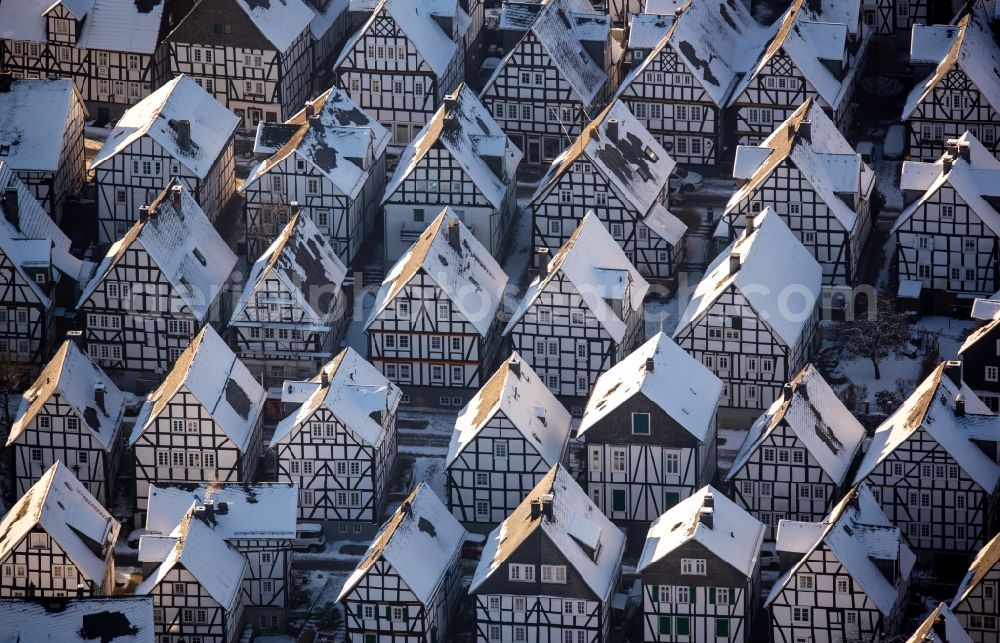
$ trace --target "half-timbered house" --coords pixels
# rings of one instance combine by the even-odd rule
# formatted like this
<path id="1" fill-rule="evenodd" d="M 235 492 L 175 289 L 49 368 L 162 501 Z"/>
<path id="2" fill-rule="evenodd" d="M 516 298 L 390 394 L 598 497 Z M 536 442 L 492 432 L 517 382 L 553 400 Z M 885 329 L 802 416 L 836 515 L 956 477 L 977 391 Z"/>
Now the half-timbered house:
<path id="1" fill-rule="evenodd" d="M 962 379 L 962 362 L 946 362 L 939 365 L 916 389 L 897 411 L 878 427 L 857 471 L 855 482 L 866 481 L 889 519 L 902 530 L 911 546 L 923 555 L 948 560 L 953 554 L 960 557 L 983 546 L 991 534 L 999 494 L 1000 468 L 996 461 L 996 442 L 988 443 L 993 449 L 978 446 L 976 439 L 1000 430 L 1000 417 L 993 416 Z"/>
<path id="2" fill-rule="evenodd" d="M 616 101 L 583 130 L 578 139 L 554 161 L 528 204 L 533 218 L 533 248 L 545 248 L 554 253 L 569 239 L 585 212 L 591 212 L 597 216 L 623 249 L 627 258 L 645 278 L 669 281 L 675 278 L 683 256 L 683 237 L 687 226 L 667 210 L 668 182 L 675 162 L 621 101 Z"/>
<path id="3" fill-rule="evenodd" d="M 237 260 L 196 202 L 194 194 L 172 181 L 150 205 L 139 207 L 139 218 L 124 237 L 112 245 L 81 294 L 77 308 L 82 318 L 84 339 L 88 353 L 124 387 L 148 390 L 157 384 L 203 324 L 220 319 L 219 294 L 229 279 Z"/>
<path id="4" fill-rule="evenodd" d="M 628 29 L 628 38 L 625 44 L 625 53 L 622 62 L 622 71 L 634 69 L 645 61 L 648 56 L 668 33 L 675 17 L 675 12 L 668 15 L 660 15 L 653 13 L 636 13 L 629 18 Z"/>
<path id="5" fill-rule="evenodd" d="M 430 119 L 446 95 L 455 90 L 465 77 L 466 40 L 471 24 L 470 18 L 458 0 L 380 0 L 366 21 L 344 47 L 333 67 L 337 85 L 349 94 L 354 102 L 371 114 L 391 132 L 393 149 L 400 150 L 410 142 Z"/>
<path id="6" fill-rule="evenodd" d="M 178 75 L 186 75 L 239 118 L 246 129 L 255 129 L 260 121 L 278 122 L 291 116 L 308 97 L 312 89 L 313 60 L 312 56 L 313 38 L 311 25 L 316 13 L 302 0 L 285 0 L 275 3 L 250 0 L 215 0 L 207 3 L 198 1 L 165 37 L 157 52 L 157 82 L 163 84 Z"/>
<path id="7" fill-rule="evenodd" d="M 185 186 L 211 222 L 217 218 L 235 192 L 234 135 L 239 120 L 213 97 L 187 76 L 179 76 L 132 107 L 123 115 L 90 165 L 97 192 L 98 242 L 109 244 L 122 237 L 137 218 L 140 206 L 151 202 L 171 180 Z"/>
<path id="8" fill-rule="evenodd" d="M 266 393 L 223 340 L 210 326 L 206 326 L 190 342 L 160 386 L 148 396 L 138 415 L 128 444 L 134 450 L 137 512 L 144 519 L 150 484 L 226 482 L 252 482 L 261 448 L 261 414 Z"/>
<path id="9" fill-rule="evenodd" d="M 961 137 L 967 130 L 980 140 L 991 154 L 1000 157 L 1000 80 L 994 72 L 1000 65 L 1000 46 L 993 40 L 989 17 L 981 2 L 970 2 L 962 18 L 950 25 L 917 26 L 913 29 L 910 58 L 915 65 L 926 64 L 933 66 L 926 77 L 919 81 L 906 98 L 901 119 L 909 126 L 909 156 L 916 161 L 933 161 L 941 156 L 950 140 Z"/>
<path id="10" fill-rule="evenodd" d="M 389 262 L 399 258 L 426 228 L 431 215 L 449 205 L 467 227 L 494 257 L 500 257 L 512 230 L 517 207 L 515 180 L 522 154 L 511 142 L 472 91 L 463 83 L 452 93 L 445 96 L 441 106 L 403 152 L 393 175 L 388 181 L 383 198 L 385 255 Z"/>
<path id="11" fill-rule="evenodd" d="M 921 308 L 947 311 L 953 306 L 968 307 L 975 297 L 989 296 L 1000 288 L 1000 269 L 996 252 L 1000 246 L 1000 162 L 969 131 L 957 139 L 950 140 L 943 155 L 934 162 L 907 161 L 903 163 L 900 185 L 906 205 L 892 229 L 896 242 L 896 261 L 900 282 L 917 282 Z"/>
<path id="12" fill-rule="evenodd" d="M 623 359 L 643 340 L 644 328 L 643 301 L 650 285 L 629 261 L 624 252 L 595 214 L 588 213 L 560 250 L 550 259 L 546 251 L 538 259 L 538 274 L 528 287 L 504 330 L 514 348 L 532 367 L 549 389 L 557 395 L 575 399 L 575 404 L 580 407 L 600 374 Z"/>
<path id="13" fill-rule="evenodd" d="M 447 503 L 453 514 L 470 530 L 488 531 L 504 520 L 555 465 L 567 463 L 571 416 L 526 362 L 515 351 L 499 368 L 459 413 L 445 462 L 447 474 Z"/>
<path id="14" fill-rule="evenodd" d="M 331 68 L 346 40 L 353 32 L 350 23 L 349 0 L 304 0 L 314 12 L 314 16 L 310 24 L 310 31 L 312 39 L 311 52 L 314 76 L 320 74 Z"/>
<path id="15" fill-rule="evenodd" d="M 12 79 L 10 72 L 0 72 L 0 112 L 6 115 L 0 123 L 0 160 L 8 165 L 53 219 L 61 222 L 65 197 L 80 192 L 86 181 L 86 168 L 83 143 L 84 121 L 87 113 L 78 90 L 71 81 L 58 79 L 46 80 Z"/>
<path id="16" fill-rule="evenodd" d="M 349 317 L 347 300 L 341 288 L 347 271 L 328 239 L 305 214 L 296 210 L 282 232 L 251 267 L 248 280 L 235 306 L 229 323 L 237 353 L 254 375 L 265 384 L 277 385 L 286 378 L 305 378 L 331 356 Z"/>
<path id="17" fill-rule="evenodd" d="M 562 465 L 555 465 L 503 522 L 489 535 L 469 590 L 474 600 L 476 641 L 606 641 L 610 632 L 612 598 L 618 590 L 626 537 L 588 498 L 586 493 Z"/>
<path id="18" fill-rule="evenodd" d="M 966 383 L 986 406 L 994 413 L 1000 411 L 1000 316 L 977 329 L 965 339 L 958 351 L 958 357 L 963 363 L 963 377 Z"/>
<path id="19" fill-rule="evenodd" d="M 10 641 L 49 641 L 63 643 L 91 643 L 95 640 L 125 642 L 154 641 L 153 608 L 152 600 L 147 597 L 120 596 L 116 597 L 76 598 L 5 599 L 0 610 L 0 629 Z"/>
<path id="20" fill-rule="evenodd" d="M 818 345 L 818 327 L 822 269 L 777 213 L 766 207 L 760 214 L 746 218 L 747 225 L 742 234 L 711 263 L 683 313 L 673 336 L 674 340 L 722 379 L 725 385 L 720 405 L 748 410 L 768 408 L 780 395 L 784 383 L 792 379 L 811 358 Z"/>
<path id="21" fill-rule="evenodd" d="M 23 78 L 55 78 L 72 79 L 93 117 L 98 123 L 107 123 L 120 117 L 129 107 L 150 94 L 153 86 L 153 55 L 160 39 L 165 19 L 165 1 L 137 2 L 133 0 L 72 0 L 52 2 L 48 0 L 9 0 L 0 7 L 0 66 Z"/>
<path id="22" fill-rule="evenodd" d="M 0 525 L 0 597 L 79 597 L 112 595 L 115 585 L 114 547 L 120 531 L 120 525 L 74 476 L 66 464 L 56 461 L 49 469 L 18 501 L 4 517 Z"/>
<path id="23" fill-rule="evenodd" d="M 657 518 L 650 527 L 637 567 L 641 579 L 642 597 L 643 641 L 671 641 L 678 640 L 752 642 L 760 591 L 760 553 L 765 527 L 751 515 L 712 486 L 705 486 Z"/>
<path id="24" fill-rule="evenodd" d="M 726 476 L 732 499 L 765 525 L 767 540 L 774 540 L 779 522 L 785 518 L 806 522 L 821 522 L 846 491 L 847 477 L 859 454 L 865 433 L 864 428 L 844 405 L 813 365 L 808 363 L 782 390 L 782 394 L 752 425 Z"/>
<path id="25" fill-rule="evenodd" d="M 296 484 L 298 488 L 298 518 L 307 521 L 321 521 L 327 525 L 332 537 L 334 524 L 340 534 L 345 534 L 350 525 L 354 534 L 374 531 L 386 507 L 390 478 L 397 454 L 396 416 L 401 396 L 400 389 L 351 348 L 346 348 L 323 367 L 318 375 L 307 382 L 286 383 L 282 398 L 286 402 L 301 402 L 301 406 L 277 424 L 270 446 L 277 452 L 277 480 Z"/>
<path id="26" fill-rule="evenodd" d="M 905 643 L 973 643 L 973 640 L 965 630 L 959 620 L 946 603 L 942 602 L 930 613 L 913 634 Z"/>
<path id="27" fill-rule="evenodd" d="M 764 603 L 770 618 L 771 640 L 777 643 L 794 643 L 798 641 L 825 643 L 890 640 L 899 633 L 911 574 L 916 558 L 899 528 L 893 525 L 880 508 L 877 500 L 865 484 L 852 487 L 823 522 L 802 522 L 784 519 L 779 525 L 776 546 L 782 572 Z"/>
<path id="28" fill-rule="evenodd" d="M 141 550 L 147 537 L 176 540 L 175 531 L 190 510 L 194 520 L 199 520 L 210 527 L 234 549 L 245 557 L 248 563 L 241 588 L 248 620 L 256 633 L 285 631 L 291 599 L 291 546 L 296 534 L 296 486 L 290 483 L 224 484 L 212 483 L 197 486 L 151 486 L 144 534 L 139 541 Z M 168 554 L 169 545 L 160 550 Z"/>
<path id="29" fill-rule="evenodd" d="M 454 611 L 462 595 L 460 555 L 466 532 L 430 487 L 421 481 L 384 524 L 361 561 L 345 582 L 337 600 L 344 607 L 347 643 L 366 643 L 371 640 L 406 641 L 445 641 L 450 633 Z"/>
<path id="30" fill-rule="evenodd" d="M 245 197 L 244 210 L 248 246 L 251 256 L 257 256 L 278 236 L 291 215 L 292 204 L 296 203 L 329 240 L 343 263 L 350 266 L 374 229 L 386 178 L 385 153 L 390 136 L 388 131 L 353 103 L 344 91 L 333 87 L 312 101 L 285 123 L 259 123 L 255 143 L 255 153 L 267 156 L 251 170 L 241 189 Z"/>
<path id="31" fill-rule="evenodd" d="M 865 24 L 869 26 L 875 35 L 895 35 L 905 32 L 918 25 L 925 25 L 928 21 L 931 3 L 926 0 L 862 0 L 862 18 Z"/>
<path id="32" fill-rule="evenodd" d="M 807 98 L 811 98 L 826 111 L 838 128 L 845 132 L 853 119 L 855 93 L 872 33 L 871 28 L 862 21 L 861 0 L 793 0 L 790 7 L 777 23 L 777 30 L 752 68 L 739 82 L 730 105 L 735 122 L 736 139 L 739 144 L 756 145 L 770 135 L 775 124 L 785 121 Z"/>
<path id="33" fill-rule="evenodd" d="M 57 461 L 61 461 L 74 472 L 75 476 L 102 505 L 109 506 L 124 445 L 123 419 L 125 396 L 103 371 L 71 340 L 66 340 L 32 385 L 23 393 L 20 407 L 5 444 L 14 454 L 14 483 L 16 496 L 22 496 Z"/>
<path id="34" fill-rule="evenodd" d="M 586 442 L 586 477 L 588 490 L 593 503 L 616 523 L 645 530 L 650 522 L 713 479 L 716 469 L 716 411 L 722 392 L 722 383 L 713 373 L 664 334 L 658 333 L 598 378 L 586 406 L 576 435 Z"/>
<path id="35" fill-rule="evenodd" d="M 613 51 L 609 16 L 597 13 L 587 0 L 548 0 L 536 8 L 525 7 L 514 16 L 502 16 L 502 23 L 519 38 L 500 63 L 480 94 L 481 100 L 513 142 L 525 155 L 525 162 L 532 165 L 547 164 L 560 155 L 603 108 L 617 83 L 617 60 Z"/>
<path id="36" fill-rule="evenodd" d="M 758 146 L 737 146 L 733 173 L 739 187 L 728 201 L 723 218 L 723 229 L 728 231 L 745 227 L 744 216 L 756 214 L 767 205 L 784 220 L 791 231 L 818 261 L 823 270 L 824 285 L 852 285 L 859 279 L 859 267 L 872 224 L 870 217 L 870 204 L 875 188 L 875 173 L 855 151 L 819 105 L 811 97 Z"/>
<path id="37" fill-rule="evenodd" d="M 719 160 L 730 155 L 735 142 L 728 126 L 728 108 L 741 79 L 750 73 L 774 31 L 757 23 L 743 3 L 724 0 L 699 0 L 677 8 L 680 12 L 664 34 L 651 43 L 635 43 L 632 71 L 622 83 L 617 95 L 678 163 L 717 172 Z M 649 55 L 638 58 L 648 45 Z"/>
<path id="38" fill-rule="evenodd" d="M 400 385 L 411 403 L 461 408 L 486 381 L 500 356 L 502 341 L 498 311 L 508 278 L 500 266 L 451 208 L 445 208 L 389 272 L 378 293 L 365 328 L 369 359 L 386 377 Z"/>
<path id="39" fill-rule="evenodd" d="M 136 596 L 152 596 L 157 641 L 201 640 L 206 643 L 235 643 L 240 640 L 243 629 L 245 599 L 242 591 L 249 566 L 247 559 L 228 544 L 223 537 L 195 515 L 193 505 L 172 533 L 174 538 L 162 562 L 146 574 L 134 592 Z"/>
<path id="40" fill-rule="evenodd" d="M 962 581 L 950 606 L 955 618 L 968 633 L 969 638 L 976 643 L 997 643 L 1000 639 L 1000 626 L 998 622 L 1000 611 L 1000 605 L 997 593 L 1000 588 L 1000 535 L 994 537 L 979 550 Z"/>

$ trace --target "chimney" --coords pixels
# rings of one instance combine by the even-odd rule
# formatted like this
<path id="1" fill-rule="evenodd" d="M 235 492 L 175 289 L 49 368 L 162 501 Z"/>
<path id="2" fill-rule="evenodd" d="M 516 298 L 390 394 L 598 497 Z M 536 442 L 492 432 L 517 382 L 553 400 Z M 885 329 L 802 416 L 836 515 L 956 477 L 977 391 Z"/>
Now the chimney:
<path id="1" fill-rule="evenodd" d="M 705 494 L 703 501 L 703 507 L 705 508 L 714 509 L 714 495 L 711 491 Z"/>
<path id="2" fill-rule="evenodd" d="M 798 137 L 807 142 L 811 142 L 811 121 L 808 119 L 803 119 L 798 123 L 797 133 Z"/>
<path id="3" fill-rule="evenodd" d="M 3 198 L 3 206 L 5 218 L 19 230 L 19 195 L 16 187 L 9 186 L 4 189 Z"/>
<path id="4" fill-rule="evenodd" d="M 97 406 L 103 414 L 108 415 L 105 406 L 105 387 L 103 383 L 96 383 L 94 386 L 94 399 Z"/>
<path id="5" fill-rule="evenodd" d="M 443 100 L 443 107 L 446 114 L 452 112 L 455 108 L 457 104 L 457 94 L 452 94 L 450 95 L 446 95 Z"/>
<path id="6" fill-rule="evenodd" d="M 520 367 L 520 361 L 516 359 L 510 359 L 508 366 L 508 371 L 516 377 L 520 377 L 521 370 Z"/>
<path id="7" fill-rule="evenodd" d="M 610 140 L 614 141 L 618 140 L 619 134 L 619 123 L 618 119 L 611 118 L 607 121 L 606 126 L 606 131 L 607 135 Z"/>
<path id="8" fill-rule="evenodd" d="M 179 185 L 174 185 L 171 189 L 170 199 L 176 211 L 180 214 L 182 197 L 183 188 Z"/>
<path id="9" fill-rule="evenodd" d="M 952 382 L 955 386 L 960 388 L 962 386 L 963 372 L 962 374 L 963 364 L 961 360 L 950 360 L 945 362 L 944 373 Z"/>
<path id="10" fill-rule="evenodd" d="M 530 517 L 532 521 L 537 520 L 541 515 L 541 502 L 537 499 L 532 499 L 530 502 Z"/>
<path id="11" fill-rule="evenodd" d="M 401 503 L 400 508 L 401 513 L 405 516 L 412 516 L 412 506 L 410 500 L 406 499 Z"/>
<path id="12" fill-rule="evenodd" d="M 325 388 L 329 386 L 329 376 L 326 370 L 324 368 L 321 372 L 321 387 Z"/>
<path id="13" fill-rule="evenodd" d="M 645 369 L 647 373 L 653 373 L 655 368 L 655 362 L 653 358 L 647 358 L 645 361 Z"/>
<path id="14" fill-rule="evenodd" d="M 963 394 L 956 395 L 954 400 L 955 406 L 955 416 L 960 418 L 965 416 L 966 408 L 966 399 Z"/>
<path id="15" fill-rule="evenodd" d="M 788 383 L 784 383 L 782 390 L 782 394 L 783 400 L 788 401 L 792 399 L 794 391 L 792 384 Z"/>
<path id="16" fill-rule="evenodd" d="M 139 219 L 140 223 L 145 223 L 150 217 L 150 210 L 148 205 L 141 205 L 139 208 Z"/>
<path id="17" fill-rule="evenodd" d="M 755 229 L 755 225 L 756 213 L 750 212 L 745 215 L 746 230 L 747 234 L 753 233 Z"/>
<path id="18" fill-rule="evenodd" d="M 966 141 L 960 141 L 958 145 L 957 153 L 957 157 L 961 158 L 967 162 L 967 163 L 971 163 L 971 145 Z"/>
<path id="19" fill-rule="evenodd" d="M 8 71 L 0 72 L 0 93 L 6 93 L 10 91 L 12 86 L 13 76 L 12 72 Z"/>
<path id="20" fill-rule="evenodd" d="M 314 108 L 314 103 L 311 101 L 306 101 L 304 108 L 305 114 L 307 118 L 311 118 L 315 115 Z"/>
<path id="21" fill-rule="evenodd" d="M 541 512 L 542 516 L 550 521 L 554 520 L 553 510 L 554 500 L 553 494 L 548 493 L 541 496 L 540 500 L 541 504 Z"/>
<path id="22" fill-rule="evenodd" d="M 700 509 L 698 517 L 699 523 L 710 529 L 714 529 L 714 508 L 706 506 Z"/>
<path id="23" fill-rule="evenodd" d="M 942 163 L 943 173 L 947 173 L 950 172 L 953 166 L 955 157 L 949 152 L 946 152 L 942 157 Z"/>
<path id="24" fill-rule="evenodd" d="M 194 515 L 206 522 L 210 522 L 214 521 L 214 501 L 209 499 L 204 501 L 202 505 L 200 505 L 195 508 Z"/>
<path id="25" fill-rule="evenodd" d="M 191 132 L 190 121 L 186 119 L 182 119 L 175 121 L 178 146 L 179 146 L 181 150 L 189 150 L 191 146 Z"/>
<path id="26" fill-rule="evenodd" d="M 953 156 L 954 157 L 958 157 L 959 147 L 959 140 L 954 138 L 947 140 L 945 144 L 945 152 Z"/>
<path id="27" fill-rule="evenodd" d="M 289 203 L 290 211 L 290 219 L 295 216 L 299 214 L 300 210 L 300 205 L 298 201 L 292 201 Z"/>
<path id="28" fill-rule="evenodd" d="M 228 512 L 228 502 L 220 502 L 215 512 L 219 515 L 226 515 Z"/>
<path id="29" fill-rule="evenodd" d="M 935 618 L 932 626 L 932 630 L 934 634 L 934 638 L 928 636 L 923 640 L 928 641 L 935 640 L 941 643 L 948 643 L 947 633 L 947 629 L 944 617 L 939 613 Z"/>
<path id="30" fill-rule="evenodd" d="M 729 274 L 733 274 L 739 271 L 741 264 L 739 253 L 734 252 L 729 255 Z"/>
<path id="31" fill-rule="evenodd" d="M 459 230 L 460 223 L 458 218 L 448 220 L 447 230 L 448 244 L 457 252 L 461 252 L 460 235 L 460 228 Z"/>
<path id="32" fill-rule="evenodd" d="M 537 248 L 536 250 L 538 267 L 538 276 L 541 278 L 545 278 L 548 273 L 548 268 L 550 260 L 550 253 L 548 248 Z"/>

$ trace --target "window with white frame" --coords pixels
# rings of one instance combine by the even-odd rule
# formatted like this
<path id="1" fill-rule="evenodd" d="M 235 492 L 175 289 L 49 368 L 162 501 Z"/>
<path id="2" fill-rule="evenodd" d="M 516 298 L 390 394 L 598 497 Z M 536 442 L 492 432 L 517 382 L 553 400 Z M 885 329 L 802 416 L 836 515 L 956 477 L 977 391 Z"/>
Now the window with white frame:
<path id="1" fill-rule="evenodd" d="M 706 575 L 706 559 L 681 558 L 681 573 L 685 575 Z"/>
<path id="2" fill-rule="evenodd" d="M 566 583 L 566 567 L 563 565 L 541 565 L 541 582 L 546 583 Z"/>

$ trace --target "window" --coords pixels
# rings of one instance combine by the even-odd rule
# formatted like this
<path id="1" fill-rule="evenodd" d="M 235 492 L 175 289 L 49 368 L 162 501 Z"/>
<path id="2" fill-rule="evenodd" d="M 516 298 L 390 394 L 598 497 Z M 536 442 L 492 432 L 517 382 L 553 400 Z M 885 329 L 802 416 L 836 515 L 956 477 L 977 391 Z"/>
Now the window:
<path id="1" fill-rule="evenodd" d="M 183 583 L 173 583 L 172 593 L 176 595 L 186 595 L 186 585 Z"/>
<path id="2" fill-rule="evenodd" d="M 632 433 L 639 435 L 650 435 L 650 413 L 632 413 Z"/>
<path id="3" fill-rule="evenodd" d="M 522 612 L 526 611 L 526 598 L 523 596 L 514 596 L 513 599 L 513 610 L 516 612 Z"/>
<path id="4" fill-rule="evenodd" d="M 393 606 L 391 609 L 391 617 L 393 621 L 400 621 L 404 620 L 404 616 L 403 607 Z"/>
<path id="5" fill-rule="evenodd" d="M 805 591 L 815 591 L 815 578 L 813 574 L 801 573 L 797 575 L 797 581 L 796 586 L 798 590 Z"/>
<path id="6" fill-rule="evenodd" d="M 544 307 L 539 307 L 537 311 L 538 318 L 538 322 L 544 324 L 552 324 L 552 313 L 551 309 Z"/>
<path id="7" fill-rule="evenodd" d="M 546 583 L 566 583 L 566 567 L 562 565 L 541 565 L 541 582 Z"/>
<path id="8" fill-rule="evenodd" d="M 507 458 L 508 453 L 506 440 L 494 440 L 493 445 L 493 453 L 494 457 L 499 459 L 503 459 Z"/>
<path id="9" fill-rule="evenodd" d="M 534 582 L 534 565 L 525 564 L 509 563 L 509 580 L 521 582 Z"/>
<path id="10" fill-rule="evenodd" d="M 715 618 L 715 636 L 720 637 L 728 638 L 730 630 L 729 625 L 729 618 Z"/>
<path id="11" fill-rule="evenodd" d="M 681 573 L 687 575 L 706 575 L 706 563 L 705 559 L 700 559 L 682 558 L 681 563 Z"/>
<path id="12" fill-rule="evenodd" d="M 626 453 L 625 449 L 614 448 L 616 449 L 612 449 L 612 455 L 611 457 L 612 461 L 611 472 L 626 472 Z"/>
<path id="13" fill-rule="evenodd" d="M 984 377 L 986 381 L 993 382 L 997 382 L 1000 377 L 1000 369 L 996 366 L 985 366 L 985 373 Z"/>
<path id="14" fill-rule="evenodd" d="M 798 607 L 792 606 L 792 623 L 799 625 L 809 625 L 811 622 L 811 613 L 809 608 L 805 607 Z"/>
<path id="15" fill-rule="evenodd" d="M 942 218 L 950 219 L 954 219 L 954 206 L 949 204 L 941 204 L 940 209 Z"/>
<path id="16" fill-rule="evenodd" d="M 32 549 L 43 549 L 48 548 L 48 535 L 43 532 L 34 532 L 30 533 L 29 542 L 29 547 Z"/>
<path id="17" fill-rule="evenodd" d="M 841 594 L 845 594 L 849 593 L 849 579 L 845 577 L 837 577 L 835 581 L 835 589 L 836 593 Z"/>

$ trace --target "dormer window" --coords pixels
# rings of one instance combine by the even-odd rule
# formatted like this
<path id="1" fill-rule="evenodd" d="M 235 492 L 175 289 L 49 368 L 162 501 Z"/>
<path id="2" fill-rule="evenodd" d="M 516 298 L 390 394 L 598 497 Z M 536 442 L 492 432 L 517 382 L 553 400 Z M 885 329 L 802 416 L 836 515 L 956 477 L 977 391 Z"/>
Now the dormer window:
<path id="1" fill-rule="evenodd" d="M 203 254 L 198 248 L 194 248 L 192 252 L 195 257 L 199 262 L 203 266 L 207 266 L 207 262 L 206 258 Z"/>

